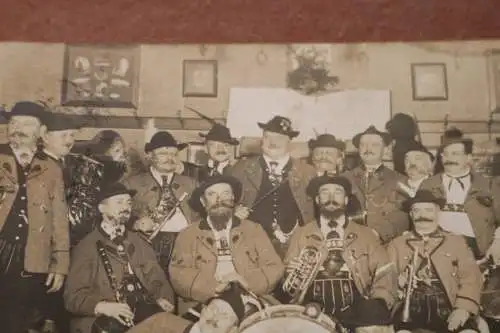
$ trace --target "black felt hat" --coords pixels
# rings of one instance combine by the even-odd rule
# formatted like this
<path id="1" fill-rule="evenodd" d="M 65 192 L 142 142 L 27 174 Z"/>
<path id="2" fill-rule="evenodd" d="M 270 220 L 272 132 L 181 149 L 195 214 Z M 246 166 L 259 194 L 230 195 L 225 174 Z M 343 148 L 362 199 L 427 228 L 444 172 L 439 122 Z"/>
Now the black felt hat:
<path id="1" fill-rule="evenodd" d="M 132 189 L 128 189 L 126 186 L 121 183 L 117 182 L 113 183 L 104 185 L 102 189 L 98 192 L 97 197 L 97 202 L 101 202 L 106 199 L 117 195 L 127 194 L 131 196 L 132 198 L 137 192 L 138 191 Z"/>
<path id="2" fill-rule="evenodd" d="M 371 125 L 365 131 L 354 136 L 352 140 L 353 145 L 357 148 L 359 148 L 359 145 L 361 137 L 365 135 L 371 134 L 378 135 L 383 139 L 385 146 L 387 146 L 391 143 L 392 139 L 390 134 L 386 132 L 379 131 L 375 126 Z"/>
<path id="3" fill-rule="evenodd" d="M 291 120 L 285 117 L 280 116 L 276 116 L 266 123 L 258 122 L 258 126 L 262 129 L 266 131 L 273 132 L 285 135 L 291 138 L 297 137 L 301 133 L 298 131 L 294 131 L 292 128 Z"/>
<path id="4" fill-rule="evenodd" d="M 317 196 L 320 187 L 326 184 L 335 184 L 339 185 L 343 187 L 347 196 L 350 196 L 352 193 L 352 186 L 349 180 L 342 176 L 330 176 L 326 174 L 318 177 L 313 178 L 309 183 L 306 189 L 306 194 L 313 198 Z"/>
<path id="5" fill-rule="evenodd" d="M 150 141 L 145 144 L 145 152 L 148 153 L 158 148 L 167 147 L 174 147 L 182 150 L 189 145 L 185 143 L 178 143 L 172 135 L 172 134 L 167 131 L 159 131 L 153 135 Z"/>
<path id="6" fill-rule="evenodd" d="M 239 141 L 231 136 L 229 128 L 226 127 L 220 124 L 217 123 L 213 125 L 213 126 L 208 133 L 199 133 L 199 136 L 206 139 L 204 140 L 207 140 L 214 141 L 226 143 L 233 145 L 238 145 Z"/>
<path id="7" fill-rule="evenodd" d="M 443 208 L 446 202 L 446 199 L 439 197 L 435 196 L 434 193 L 428 190 L 418 190 L 415 195 L 415 196 L 406 200 L 403 204 L 403 209 L 408 212 L 410 211 L 412 206 L 417 203 L 433 203 L 437 205 L 441 208 Z"/>
<path id="8" fill-rule="evenodd" d="M 61 113 L 49 112 L 45 112 L 45 121 L 44 123 L 48 131 L 52 132 L 53 131 L 76 130 L 82 128 L 82 124 L 76 121 L 75 118 L 70 115 Z"/>
<path id="9" fill-rule="evenodd" d="M 391 313 L 386 305 L 384 300 L 380 299 L 363 299 L 355 303 L 345 311 L 338 313 L 338 318 L 345 327 L 352 328 L 383 325 L 391 325 L 392 323 Z"/>
<path id="10" fill-rule="evenodd" d="M 441 138 L 441 145 L 438 152 L 443 152 L 444 148 L 452 144 L 459 143 L 463 144 L 465 148 L 466 152 L 472 153 L 473 143 L 474 143 L 472 139 L 464 137 L 464 133 L 459 129 L 455 127 L 453 127 L 445 131 Z"/>
<path id="11" fill-rule="evenodd" d="M 8 113 L 6 110 L 2 110 L 2 116 L 9 120 L 14 116 L 28 116 L 36 118 L 40 120 L 40 122 L 44 124 L 46 121 L 46 117 L 47 109 L 42 105 L 34 102 L 28 101 L 20 101 L 15 104 Z"/>
<path id="12" fill-rule="evenodd" d="M 199 213 L 204 213 L 204 208 L 201 202 L 201 198 L 206 189 L 213 185 L 221 183 L 225 183 L 230 185 L 233 191 L 235 199 L 235 203 L 238 203 L 241 198 L 242 192 L 242 183 L 236 178 L 231 176 L 223 175 L 216 175 L 208 178 L 203 182 L 193 191 L 189 200 L 189 204 L 191 208 L 195 211 Z"/>
<path id="13" fill-rule="evenodd" d="M 337 139 L 334 135 L 328 134 L 322 134 L 313 139 L 309 140 L 308 145 L 308 146 L 311 151 L 316 148 L 321 147 L 329 147 L 336 148 L 343 151 L 346 147 L 345 143 L 342 141 Z"/>

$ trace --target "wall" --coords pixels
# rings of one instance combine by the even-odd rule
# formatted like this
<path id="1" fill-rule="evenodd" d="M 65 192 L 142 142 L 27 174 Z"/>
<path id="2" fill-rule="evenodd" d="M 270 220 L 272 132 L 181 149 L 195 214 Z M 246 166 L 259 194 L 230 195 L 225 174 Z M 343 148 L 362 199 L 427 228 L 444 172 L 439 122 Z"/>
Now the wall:
<path id="1" fill-rule="evenodd" d="M 472 42 L 435 43 L 331 44 L 331 73 L 340 77 L 339 89 L 358 88 L 391 89 L 393 112 L 414 113 L 420 122 L 424 143 L 433 146 L 438 143 L 444 117 L 448 112 L 451 125 L 455 124 L 461 127 L 475 139 L 481 141 L 488 139 L 486 122 L 493 107 L 489 91 L 489 79 L 484 51 L 493 48 L 500 48 L 500 41 L 470 41 Z M 185 118 L 197 118 L 192 112 L 185 109 L 183 105 L 189 105 L 214 118 L 224 118 L 228 102 L 229 88 L 234 86 L 249 87 L 260 86 L 284 88 L 287 68 L 286 45 L 233 44 L 229 45 L 208 45 L 205 56 L 200 55 L 200 45 L 144 45 L 140 47 L 139 106 L 136 111 L 123 109 L 101 110 L 104 114 L 126 116 L 136 115 L 140 117 L 164 117 L 171 120 L 179 114 Z M 46 98 L 60 99 L 60 85 L 63 68 L 64 44 L 2 43 L 0 48 L 0 103 L 11 105 L 19 100 Z M 449 95 L 449 101 L 425 102 L 412 100 L 410 64 L 419 62 L 444 62 L 447 68 Z M 219 94 L 217 98 L 182 98 L 182 59 L 218 59 L 219 73 Z M 210 124 L 198 121 L 189 126 L 190 130 L 182 130 L 177 124 L 174 133 L 180 140 L 198 140 L 198 127 L 205 130 Z M 139 124 L 128 128 L 122 131 L 127 137 L 127 141 L 134 146 L 143 147 L 143 134 Z M 89 138 L 100 129 L 84 129 L 79 135 L 80 139 Z M 259 64 L 257 58 L 266 60 Z M 163 127 L 171 127 L 165 121 Z M 110 125 L 117 124 L 109 120 Z"/>

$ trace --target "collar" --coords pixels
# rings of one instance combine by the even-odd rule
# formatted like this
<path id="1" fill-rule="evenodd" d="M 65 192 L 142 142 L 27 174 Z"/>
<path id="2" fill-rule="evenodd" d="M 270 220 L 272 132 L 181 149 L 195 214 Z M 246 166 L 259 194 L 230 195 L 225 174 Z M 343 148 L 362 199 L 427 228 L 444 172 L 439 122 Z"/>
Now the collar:
<path id="1" fill-rule="evenodd" d="M 363 162 L 361 165 L 364 171 L 367 172 L 376 173 L 382 170 L 384 166 L 382 161 L 381 163 L 373 166 L 366 166 Z"/>
<path id="2" fill-rule="evenodd" d="M 218 170 L 222 170 L 223 169 L 229 164 L 229 160 L 223 162 L 219 162 L 218 166 Z M 215 161 L 211 159 L 209 159 L 208 162 L 208 166 L 209 168 L 213 168 L 215 163 Z"/>
<path id="3" fill-rule="evenodd" d="M 424 236 L 425 235 L 418 234 L 414 228 L 412 231 L 412 239 L 414 239 L 423 240 L 425 237 L 430 238 L 436 238 L 442 235 L 443 233 L 443 229 L 440 229 L 442 228 L 438 226 L 438 227 L 436 230 L 429 234 Z"/>
<path id="4" fill-rule="evenodd" d="M 153 177 L 157 182 L 158 184 L 163 185 L 162 182 L 162 176 L 166 175 L 168 178 L 168 183 L 171 184 L 174 176 L 174 172 L 169 173 L 165 174 L 161 173 L 152 166 L 150 168 L 150 172 Z"/>
<path id="5" fill-rule="evenodd" d="M 469 167 L 466 171 L 458 175 L 450 175 L 445 172 L 442 174 L 448 178 L 452 179 L 459 178 L 464 178 L 471 175 L 471 170 Z"/>
<path id="6" fill-rule="evenodd" d="M 336 219 L 336 222 L 337 220 L 339 226 L 341 226 L 344 231 L 347 227 L 349 223 L 349 219 L 347 215 L 343 215 Z M 331 229 L 328 225 L 328 221 L 329 222 L 325 217 L 322 216 L 321 215 L 317 221 L 317 222 L 320 229 L 325 227 Z"/>
<path id="7" fill-rule="evenodd" d="M 425 176 L 417 180 L 413 180 L 409 178 L 408 177 L 407 183 L 414 189 L 418 189 L 423 181 L 430 177 L 429 176 Z"/>
<path id="8" fill-rule="evenodd" d="M 9 146 L 13 154 L 16 159 L 16 160 L 19 164 L 21 162 L 21 158 L 20 157 L 21 153 L 15 149 L 14 150 L 10 144 Z M 37 152 L 36 148 L 35 150 L 30 150 L 32 151 L 27 150 L 22 153 L 28 153 L 30 156 L 30 160 L 29 162 L 31 163 Z"/>
<path id="9" fill-rule="evenodd" d="M 43 151 L 46 155 L 53 159 L 57 161 L 61 161 L 62 157 L 57 157 L 56 154 L 55 154 L 48 150 L 44 148 Z"/>
<path id="10" fill-rule="evenodd" d="M 211 226 L 207 220 L 209 219 L 207 218 L 200 220 L 200 221 L 198 226 L 200 230 L 206 230 L 204 231 L 212 230 Z M 233 229 L 237 227 L 241 224 L 241 220 L 238 217 L 234 216 L 231 219 L 231 229 Z"/>
<path id="11" fill-rule="evenodd" d="M 272 159 L 269 157 L 263 154 L 262 156 L 263 156 L 265 162 L 270 169 L 270 162 L 274 162 L 273 161 L 278 163 L 275 170 L 278 171 L 283 170 L 285 166 L 286 166 L 290 159 L 290 155 L 288 155 L 288 154 L 281 158 L 276 160 Z"/>
<path id="12" fill-rule="evenodd" d="M 108 239 L 114 242 L 121 242 L 126 235 L 126 229 L 124 225 L 114 225 L 110 222 L 107 220 L 103 219 L 100 224 L 99 227 L 100 232 Z"/>

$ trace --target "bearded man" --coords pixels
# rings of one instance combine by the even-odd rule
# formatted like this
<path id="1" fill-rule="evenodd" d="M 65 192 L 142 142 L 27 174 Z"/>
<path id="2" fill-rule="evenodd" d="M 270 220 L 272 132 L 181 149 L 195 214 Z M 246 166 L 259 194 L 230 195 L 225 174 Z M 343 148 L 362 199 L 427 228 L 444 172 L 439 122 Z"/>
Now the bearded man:
<path id="1" fill-rule="evenodd" d="M 183 314 L 188 308 L 213 297 L 231 282 L 238 282 L 249 290 L 258 295 L 268 294 L 276 285 L 283 274 L 284 268 L 280 258 L 260 225 L 248 220 L 242 220 L 235 216 L 235 206 L 240 200 L 242 193 L 242 185 L 236 178 L 228 176 L 216 176 L 208 179 L 195 190 L 190 199 L 192 209 L 207 217 L 180 232 L 176 240 L 169 270 L 170 279 L 175 291 L 182 298 L 179 303 L 179 313 Z"/>
<path id="2" fill-rule="evenodd" d="M 314 139 L 309 140 L 308 144 L 310 152 L 310 158 L 312 165 L 315 167 L 318 177 L 326 173 L 330 175 L 337 175 L 341 170 L 343 159 L 343 153 L 345 150 L 345 143 L 330 134 L 323 134 Z"/>
<path id="3" fill-rule="evenodd" d="M 391 316 L 390 310 L 394 302 L 397 288 L 394 269 L 383 246 L 374 231 L 367 227 L 351 222 L 346 210 L 349 199 L 352 195 L 350 182 L 344 177 L 325 175 L 312 180 L 306 191 L 313 198 L 318 207 L 319 215 L 316 220 L 298 229 L 292 238 L 285 260 L 286 270 L 285 281 L 282 286 L 283 296 L 291 296 L 291 302 L 300 304 L 317 303 L 324 313 L 339 320 L 344 328 L 353 329 L 357 332 L 390 332 Z M 310 279 L 310 284 L 293 291 L 287 280 L 290 274 L 302 274 L 304 258 L 300 255 L 308 248 L 314 248 L 319 253 L 318 268 L 305 274 L 304 280 Z M 290 291 L 302 294 L 296 297 Z"/>
<path id="4" fill-rule="evenodd" d="M 2 114 L 8 119 L 7 132 L 9 144 L 0 146 L 0 319 L 3 331 L 11 333 L 25 333 L 31 312 L 46 296 L 46 292 L 53 293 L 61 289 L 69 267 L 69 226 L 62 171 L 57 164 L 39 151 L 37 147 L 46 110 L 41 105 L 31 102 L 26 101 L 16 103 L 10 112 Z"/>

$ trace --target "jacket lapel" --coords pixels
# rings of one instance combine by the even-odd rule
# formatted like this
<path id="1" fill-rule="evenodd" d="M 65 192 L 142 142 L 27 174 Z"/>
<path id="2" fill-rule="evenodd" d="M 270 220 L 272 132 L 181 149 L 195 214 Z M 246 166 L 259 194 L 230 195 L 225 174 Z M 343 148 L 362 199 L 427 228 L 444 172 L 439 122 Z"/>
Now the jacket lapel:
<path id="1" fill-rule="evenodd" d="M 13 157 L 11 157 L 2 164 L 0 168 L 1 173 L 14 185 L 18 183 L 17 177 L 16 166 L 15 161 Z"/>
<path id="2" fill-rule="evenodd" d="M 300 169 L 299 171 L 296 164 L 293 160 L 292 162 L 292 166 L 288 175 L 289 185 L 290 183 L 290 188 L 292 192 L 295 196 L 302 191 L 303 191 L 304 188 L 301 183 L 302 183 L 302 177 L 301 179 Z"/>
<path id="3" fill-rule="evenodd" d="M 31 179 L 37 177 L 43 173 L 47 170 L 47 166 L 46 164 L 42 164 L 39 162 L 35 160 L 34 160 L 29 170 L 29 172 L 27 178 L 27 179 Z"/>
<path id="4" fill-rule="evenodd" d="M 467 203 L 472 200 L 476 197 L 476 195 L 480 193 L 486 189 L 489 189 L 489 184 L 485 184 L 485 183 L 482 178 L 480 178 L 477 174 L 473 173 L 471 173 L 470 186 L 466 196 L 465 203 Z"/>
<path id="5" fill-rule="evenodd" d="M 388 173 L 388 172 L 384 166 L 381 166 L 380 168 L 373 173 L 369 180 L 368 187 L 366 190 L 368 195 L 372 193 L 384 185 L 384 181 Z"/>
<path id="6" fill-rule="evenodd" d="M 245 171 L 247 178 L 250 183 L 255 189 L 259 190 L 263 175 L 263 173 L 262 169 L 259 164 L 259 160 L 257 159 L 253 159 L 249 164 Z"/>

